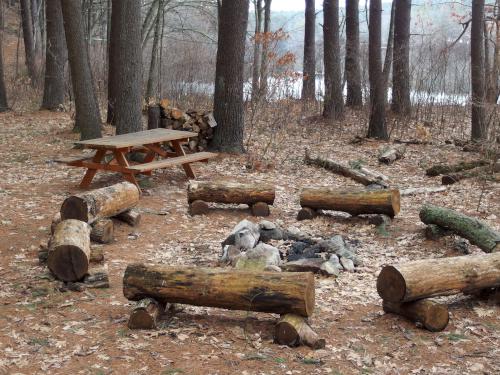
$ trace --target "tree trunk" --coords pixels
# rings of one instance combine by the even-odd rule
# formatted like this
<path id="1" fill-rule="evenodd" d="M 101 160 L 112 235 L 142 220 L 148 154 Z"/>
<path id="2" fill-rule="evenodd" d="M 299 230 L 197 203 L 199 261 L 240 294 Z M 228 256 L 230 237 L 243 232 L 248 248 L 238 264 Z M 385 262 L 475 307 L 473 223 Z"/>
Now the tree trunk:
<path id="1" fill-rule="evenodd" d="M 2 22 L 1 24 L 0 47 L 0 112 L 4 112 L 8 110 L 7 94 L 6 90 L 4 77 L 3 58 L 3 47 L 4 25 L 4 20 L 3 7 L 0 6 L 0 17 Z"/>
<path id="2" fill-rule="evenodd" d="M 245 152 L 243 144 L 244 118 L 243 86 L 244 80 L 244 66 L 246 31 L 247 29 L 249 0 L 234 0 L 232 1 L 223 1 L 220 10 L 215 84 L 214 103 L 214 115 L 218 125 L 214 130 L 214 136 L 210 145 L 212 149 L 223 152 L 241 153 Z"/>
<path id="3" fill-rule="evenodd" d="M 164 309 L 162 305 L 155 300 L 151 298 L 145 298 L 139 301 L 138 301 L 131 313 L 127 324 L 129 329 L 157 329 L 157 321 L 159 317 Z"/>
<path id="4" fill-rule="evenodd" d="M 275 188 L 272 186 L 268 186 L 261 184 L 245 184 L 230 182 L 222 182 L 190 181 L 188 188 L 188 202 L 191 203 L 198 199 L 207 202 L 228 203 L 239 204 L 253 204 L 258 202 L 262 202 L 273 205 L 275 198 Z"/>
<path id="5" fill-rule="evenodd" d="M 384 87 L 384 91 L 387 92 L 389 80 L 391 69 L 393 62 L 393 56 L 394 34 L 395 10 L 397 1 L 392 1 L 391 9 L 391 13 L 389 27 L 389 32 L 387 40 L 385 56 L 383 67 Z"/>
<path id="6" fill-rule="evenodd" d="M 253 57 L 252 72 L 252 101 L 257 101 L 260 96 L 259 79 L 260 75 L 262 52 L 262 45 L 263 41 L 262 34 L 262 16 L 263 12 L 262 1 L 264 0 L 254 0 L 255 12 L 255 22 L 254 45 Z"/>
<path id="7" fill-rule="evenodd" d="M 141 38 L 141 2 L 134 0 L 113 0 L 112 7 L 112 34 L 111 45 L 115 44 L 116 50 L 116 56 L 112 59 L 113 65 L 110 66 L 110 73 L 114 76 L 116 93 L 113 111 L 113 122 L 116 127 L 116 134 L 122 134 L 142 131 L 142 61 Z"/>
<path id="8" fill-rule="evenodd" d="M 316 209 L 340 211 L 349 213 L 353 215 L 366 214 L 384 214 L 393 217 L 399 213 L 400 209 L 400 195 L 398 190 L 375 190 L 371 191 L 367 190 L 343 190 L 328 188 L 304 188 L 300 195 L 300 206 Z"/>
<path id="9" fill-rule="evenodd" d="M 41 108 L 49 110 L 59 110 L 64 103 L 65 93 L 65 67 L 67 59 L 67 53 L 63 19 L 61 4 L 60 0 L 52 1 L 45 1 L 46 7 L 46 32 L 47 36 L 46 49 L 45 77 L 43 98 Z"/>
<path id="10" fill-rule="evenodd" d="M 500 78 L 499 80 L 500 74 L 500 1 L 497 0 L 496 5 L 497 12 L 496 19 L 496 41 L 494 51 L 494 58 L 492 72 L 492 96 L 490 100 L 491 103 L 497 103 L 500 96 Z"/>
<path id="11" fill-rule="evenodd" d="M 130 300 L 138 300 L 148 297 L 154 298 L 162 303 L 180 303 L 200 306 L 215 307 L 237 310 L 256 311 L 283 314 L 292 313 L 307 317 L 313 313 L 315 300 L 314 277 L 312 273 L 290 273 L 229 271 L 222 269 L 177 267 L 162 266 L 148 266 L 140 264 L 131 264 L 126 268 L 123 280 L 123 288 L 124 296 Z"/>
<path id="12" fill-rule="evenodd" d="M 314 101 L 316 92 L 315 87 L 315 74 L 316 70 L 315 47 L 315 24 L 316 20 L 315 7 L 315 0 L 305 0 L 305 21 L 304 44 L 303 69 L 303 84 L 301 96 L 302 100 L 310 101 Z"/>
<path id="13" fill-rule="evenodd" d="M 260 76 L 260 96 L 265 99 L 268 93 L 268 85 L 269 63 L 269 37 L 271 30 L 271 4 L 272 0 L 264 0 L 264 40 L 262 46 L 262 54 Z"/>
<path id="14" fill-rule="evenodd" d="M 98 245 L 100 246 L 91 246 L 90 249 L 89 262 L 92 263 L 100 263 L 104 261 L 104 254 L 102 246 Z M 48 254 L 50 245 L 50 240 L 48 246 L 49 247 L 41 247 L 38 253 L 38 258 L 41 264 L 46 263 L 48 258 Z M 54 230 L 55 232 L 55 227 Z"/>
<path id="15" fill-rule="evenodd" d="M 37 77 L 36 58 L 35 47 L 32 18 L 31 9 L 31 0 L 20 0 L 21 19 L 22 23 L 24 45 L 25 51 L 25 61 L 28 72 L 28 75 L 31 80 L 31 84 L 35 84 Z"/>
<path id="16" fill-rule="evenodd" d="M 161 113 L 161 109 L 159 105 L 156 104 L 148 106 L 148 130 L 155 129 L 161 127 L 161 117 L 160 119 Z"/>
<path id="17" fill-rule="evenodd" d="M 81 220 L 90 224 L 101 218 L 108 218 L 119 214 L 137 205 L 140 194 L 138 189 L 134 184 L 127 182 L 123 182 L 114 185 L 90 191 L 77 195 L 71 196 L 65 199 L 60 210 L 62 220 L 71 219 Z"/>
<path id="18" fill-rule="evenodd" d="M 324 50 L 325 90 L 324 108 L 323 117 L 330 119 L 339 120 L 343 118 L 344 106 L 344 101 L 342 91 L 342 80 L 340 54 L 340 41 L 339 18 L 339 4 L 338 0 L 324 0 L 323 4 L 324 22 L 323 28 Z"/>
<path id="19" fill-rule="evenodd" d="M 377 280 L 377 290 L 379 294 L 385 301 L 394 302 L 407 302 L 429 297 L 454 294 L 500 286 L 500 252 L 473 256 L 449 257 L 445 258 L 420 260 L 394 266 L 385 266 L 380 273 Z"/>
<path id="20" fill-rule="evenodd" d="M 483 36 L 484 4 L 484 0 L 472 0 L 471 38 L 470 46 L 471 54 L 471 85 L 472 93 L 471 97 L 472 101 L 472 110 L 471 124 L 472 128 L 471 137 L 472 141 L 478 141 L 487 139 L 488 133 L 484 110 L 485 88 L 484 65 L 484 45 Z"/>
<path id="21" fill-rule="evenodd" d="M 75 130 L 81 131 L 81 140 L 93 139 L 102 137 L 100 112 L 98 104 L 87 50 L 84 37 L 84 31 L 82 15 L 81 0 L 61 0 L 66 41 L 71 74 L 73 91 L 75 99 L 75 108 L 76 112 L 75 121 Z"/>
<path id="22" fill-rule="evenodd" d="M 303 344 L 315 349 L 321 349 L 325 347 L 325 340 L 319 337 L 316 332 L 313 331 L 304 317 L 292 314 L 283 315 L 277 324 L 276 323 L 274 334 L 274 341 L 280 345 L 286 345 L 292 347 L 298 346 Z"/>
<path id="23" fill-rule="evenodd" d="M 418 324 L 422 324 L 426 329 L 432 332 L 437 332 L 445 329 L 449 320 L 449 314 L 447 305 L 441 304 L 428 299 L 424 299 L 411 302 L 403 303 L 383 301 L 383 310 L 387 313 L 394 313 L 405 317 Z"/>
<path id="24" fill-rule="evenodd" d="M 155 99 L 155 103 L 157 101 L 159 93 L 153 89 L 156 81 L 157 75 L 157 70 L 158 48 L 159 42 L 163 35 L 161 35 L 161 26 L 163 19 L 163 0 L 158 0 L 157 12 L 155 22 L 153 42 L 151 54 L 151 58 L 148 77 L 146 93 L 145 97 L 147 102 L 152 100 L 150 99 Z"/>
<path id="25" fill-rule="evenodd" d="M 494 252 L 500 250 L 500 234 L 495 231 L 483 222 L 475 218 L 464 215 L 453 210 L 431 205 L 425 205 L 421 210 L 419 215 L 422 222 L 426 224 L 435 224 L 447 229 L 451 230 L 457 234 L 469 240 L 472 244 L 477 246 L 486 252 Z"/>
<path id="26" fill-rule="evenodd" d="M 395 17 L 394 40 L 393 65 L 393 80 L 392 110 L 396 113 L 405 115 L 409 115 L 411 112 L 410 89 L 410 73 L 409 69 L 410 61 L 410 35 L 411 13 L 411 0 L 395 0 Z"/>
<path id="27" fill-rule="evenodd" d="M 347 86 L 347 91 L 346 106 L 354 107 L 363 105 L 361 82 L 360 61 L 359 42 L 359 0 L 346 0 L 346 43 L 345 66 L 345 75 Z"/>
<path id="28" fill-rule="evenodd" d="M 113 24 L 113 0 L 109 0 L 111 3 L 111 7 L 110 16 L 108 20 L 108 68 L 108 91 L 107 116 L 106 123 L 114 125 L 114 110 L 117 97 L 117 90 L 116 85 L 118 78 L 116 74 L 112 70 L 117 64 L 116 60 L 119 52 L 119 43 L 112 42 L 120 39 L 120 31 L 117 24 Z"/>
<path id="29" fill-rule="evenodd" d="M 385 109 L 386 99 L 386 94 L 384 91 L 384 83 L 381 60 L 381 12 L 382 14 L 381 0 L 373 0 L 370 2 L 369 17 L 369 70 L 370 92 L 370 103 L 371 109 L 368 133 L 368 138 L 377 138 L 387 140 L 388 138 Z"/>
<path id="30" fill-rule="evenodd" d="M 88 224 L 78 220 L 63 220 L 57 226 L 51 240 L 48 255 L 48 267 L 57 278 L 63 281 L 77 281 L 83 278 L 88 270 L 90 255 L 90 227 Z"/>

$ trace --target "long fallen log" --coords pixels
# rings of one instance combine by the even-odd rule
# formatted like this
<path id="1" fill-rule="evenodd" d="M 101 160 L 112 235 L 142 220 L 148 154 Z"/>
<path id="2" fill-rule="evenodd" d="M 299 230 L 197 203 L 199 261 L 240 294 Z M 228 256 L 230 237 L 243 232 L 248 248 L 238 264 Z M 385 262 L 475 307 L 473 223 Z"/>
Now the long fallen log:
<path id="1" fill-rule="evenodd" d="M 422 299 L 420 300 L 403 303 L 383 301 L 383 310 L 387 313 L 394 313 L 405 317 L 418 324 L 420 324 L 428 330 L 432 332 L 437 332 L 445 329 L 449 321 L 449 314 L 447 305 L 437 303 L 437 302 L 427 299 Z"/>
<path id="2" fill-rule="evenodd" d="M 140 194 L 139 190 L 134 184 L 127 182 L 123 182 L 111 186 L 86 192 L 81 194 L 68 197 L 63 203 L 60 211 L 62 220 L 71 219 L 81 220 L 90 224 L 101 218 L 108 218 L 119 214 L 135 206 L 139 201 Z"/>
<path id="3" fill-rule="evenodd" d="M 82 221 L 69 219 L 62 221 L 56 226 L 53 237 L 51 238 L 47 262 L 49 268 L 54 275 L 59 279 L 63 281 L 78 281 L 84 277 L 88 270 L 90 258 L 90 233 L 91 229 L 89 225 Z"/>
<path id="4" fill-rule="evenodd" d="M 325 347 L 325 339 L 320 338 L 317 333 L 312 330 L 304 317 L 292 314 L 287 314 L 282 316 L 278 323 L 276 324 L 274 334 L 274 341 L 279 344 L 293 347 L 301 345 L 306 345 L 314 349 L 321 349 Z"/>
<path id="5" fill-rule="evenodd" d="M 395 145 L 390 146 L 383 150 L 378 158 L 379 162 L 387 164 L 391 164 L 395 161 L 402 158 L 404 155 L 406 151 L 406 146 L 407 145 L 403 144 L 402 145 L 394 146 Z"/>
<path id="6" fill-rule="evenodd" d="M 306 150 L 304 161 L 305 164 L 309 165 L 318 166 L 326 169 L 336 174 L 353 179 L 353 180 L 362 184 L 366 186 L 371 185 L 378 185 L 382 187 L 387 188 L 388 184 L 381 179 L 365 174 L 358 170 L 348 167 L 329 159 L 323 159 L 318 157 L 314 158 L 310 156 L 308 150 Z"/>
<path id="7" fill-rule="evenodd" d="M 130 300 L 139 300 L 147 297 L 151 297 L 162 303 L 180 303 L 200 306 L 215 307 L 237 310 L 256 311 L 283 314 L 292 313 L 303 316 L 310 316 L 314 309 L 315 300 L 314 277 L 312 273 L 297 273 L 253 272 L 218 269 L 160 266 L 151 266 L 140 264 L 131 264 L 126 268 L 123 280 L 123 292 L 125 297 Z"/>
<path id="8" fill-rule="evenodd" d="M 251 205 L 259 202 L 263 202 L 272 205 L 275 199 L 275 189 L 272 185 L 258 184 L 245 184 L 233 182 L 221 181 L 216 182 L 206 181 L 189 181 L 187 194 L 189 203 L 199 200 L 206 202 L 237 204 L 246 204 Z"/>
<path id="9" fill-rule="evenodd" d="M 398 190 L 390 190 L 386 189 L 380 190 L 343 190 L 327 188 L 306 188 L 302 190 L 300 197 L 300 206 L 313 209 L 343 211 L 353 215 L 364 214 L 384 214 L 393 217 L 399 213 L 400 209 L 400 195 Z"/>
<path id="10" fill-rule="evenodd" d="M 491 228 L 485 223 L 477 219 L 457 212 L 453 210 L 432 205 L 424 205 L 419 214 L 421 221 L 426 224 L 434 224 L 452 231 L 458 235 L 465 238 L 486 252 L 494 252 L 500 250 L 500 234 Z"/>
<path id="11" fill-rule="evenodd" d="M 445 174 L 453 173 L 471 169 L 481 166 L 487 165 L 489 163 L 485 160 L 476 160 L 478 161 L 462 162 L 450 165 L 446 164 L 441 164 L 435 165 L 431 167 L 426 170 L 426 175 L 432 177 L 440 175 Z"/>
<path id="12" fill-rule="evenodd" d="M 407 302 L 429 297 L 453 294 L 500 286 L 500 252 L 489 254 L 483 254 L 475 256 L 464 256 L 421 260 L 393 266 L 385 266 L 380 273 L 377 280 L 377 291 L 383 300 L 391 302 Z"/>
<path id="13" fill-rule="evenodd" d="M 487 166 L 479 167 L 465 171 L 460 172 L 456 173 L 448 174 L 443 175 L 441 180 L 443 185 L 448 185 L 453 184 L 460 181 L 464 179 L 478 177 L 483 177 L 486 179 L 491 179 L 496 180 L 494 173 L 500 172 L 500 163 L 497 163 L 493 166 Z"/>

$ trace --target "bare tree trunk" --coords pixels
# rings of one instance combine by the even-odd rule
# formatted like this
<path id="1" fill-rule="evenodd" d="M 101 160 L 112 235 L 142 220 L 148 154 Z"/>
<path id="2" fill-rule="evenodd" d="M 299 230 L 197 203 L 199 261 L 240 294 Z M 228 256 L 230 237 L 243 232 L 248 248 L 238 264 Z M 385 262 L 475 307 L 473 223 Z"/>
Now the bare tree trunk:
<path id="1" fill-rule="evenodd" d="M 7 94 L 5 84 L 4 78 L 3 59 L 3 45 L 4 25 L 4 21 L 3 6 L 4 5 L 0 4 L 0 33 L 1 31 L 0 40 L 0 112 L 4 112 L 8 110 Z"/>
<path id="2" fill-rule="evenodd" d="M 215 129 L 213 138 L 210 145 L 212 149 L 224 152 L 244 153 L 243 139 L 244 123 L 244 113 L 243 90 L 245 44 L 248 16 L 249 0 L 233 0 L 231 1 L 223 1 L 219 11 L 219 22 L 214 101 L 214 116 L 218 125 Z"/>
<path id="3" fill-rule="evenodd" d="M 347 91 L 346 106 L 352 106 L 350 107 L 361 106 L 363 103 L 362 97 L 360 63 L 359 40 L 359 0 L 346 0 L 346 44 L 345 67 L 345 73 L 347 85 Z"/>
<path id="4" fill-rule="evenodd" d="M 154 33 L 152 49 L 150 65 L 147 86 L 145 98 L 148 100 L 154 97 L 153 92 L 154 91 L 153 86 L 154 86 L 157 74 L 157 69 L 158 47 L 160 37 L 163 37 L 163 35 L 160 36 L 162 19 L 163 19 L 163 0 L 158 0 L 157 13 L 155 21 L 155 29 Z"/>
<path id="5" fill-rule="evenodd" d="M 272 0 L 265 0 L 264 9 L 264 40 L 262 46 L 262 54 L 260 76 L 260 96 L 265 99 L 268 93 L 268 80 L 269 60 L 268 56 L 269 52 L 269 34 L 271 31 L 271 4 Z"/>
<path id="6" fill-rule="evenodd" d="M 409 70 L 410 56 L 410 34 L 411 12 L 411 0 L 400 0 L 396 2 L 395 13 L 394 44 L 393 63 L 393 81 L 392 110 L 396 113 L 407 115 L 411 114 L 410 87 L 410 74 Z"/>
<path id="7" fill-rule="evenodd" d="M 344 104 L 342 92 L 342 85 L 340 51 L 339 10 L 339 4 L 338 0 L 324 0 L 323 5 L 324 23 L 323 27 L 324 41 L 325 96 L 323 117 L 338 120 L 343 117 L 344 108 Z"/>
<path id="8" fill-rule="evenodd" d="M 114 119 L 117 134 L 121 134 L 142 131 L 142 61 L 141 38 L 141 3 L 135 0 L 113 0 L 112 7 L 112 34 L 111 44 L 115 46 L 116 54 L 112 61 L 114 65 L 110 65 L 110 73 L 114 76 L 116 93 L 113 111 Z"/>
<path id="9" fill-rule="evenodd" d="M 316 69 L 315 52 L 315 0 L 305 0 L 306 3 L 305 14 L 304 50 L 303 65 L 303 84 L 301 96 L 302 100 L 313 101 L 315 100 L 315 73 Z"/>
<path id="10" fill-rule="evenodd" d="M 492 76 L 494 80 L 493 87 L 494 85 L 494 95 L 495 93 L 494 100 L 491 102 L 497 103 L 500 96 L 500 0 L 497 0 L 496 5 L 496 13 L 497 11 L 496 20 L 496 39 L 494 55 L 494 63 L 493 67 Z"/>
<path id="11" fill-rule="evenodd" d="M 22 22 L 23 36 L 25 51 L 26 64 L 28 71 L 29 78 L 31 79 L 32 84 L 36 84 L 35 83 L 37 77 L 36 58 L 33 33 L 32 15 L 31 13 L 30 0 L 20 0 L 21 18 Z"/>
<path id="12" fill-rule="evenodd" d="M 261 64 L 262 52 L 262 15 L 263 11 L 262 2 L 264 0 L 254 0 L 255 8 L 255 23 L 254 46 L 253 56 L 252 77 L 252 101 L 257 100 L 259 96 L 259 80 Z"/>
<path id="13" fill-rule="evenodd" d="M 61 0 L 66 41 L 74 95 L 76 112 L 75 121 L 75 130 L 80 131 L 82 140 L 97 138 L 101 138 L 101 120 L 89 59 L 88 53 L 85 42 L 84 31 L 84 26 L 82 16 L 81 0 Z"/>
<path id="14" fill-rule="evenodd" d="M 113 0 L 111 2 L 111 18 L 109 28 L 109 37 L 108 41 L 109 45 L 108 50 L 108 94 L 107 117 L 106 121 L 107 123 L 115 125 L 115 120 L 114 111 L 117 98 L 117 90 L 116 86 L 118 77 L 113 71 L 113 67 L 117 65 L 116 59 L 119 52 L 118 50 L 119 46 L 118 43 L 113 42 L 120 38 L 119 30 L 116 24 L 113 23 L 113 17 L 115 1 Z"/>
<path id="15" fill-rule="evenodd" d="M 67 53 L 62 10 L 60 1 L 49 0 L 45 1 L 46 7 L 46 26 L 47 32 L 46 55 L 45 78 L 43 99 L 41 109 L 56 110 L 64 103 L 65 91 L 65 77 L 64 72 L 67 59 Z"/>
<path id="16" fill-rule="evenodd" d="M 393 1 L 391 7 L 391 13 L 389 27 L 389 31 L 387 40 L 385 57 L 384 62 L 383 68 L 384 84 L 384 91 L 388 92 L 387 91 L 391 69 L 393 62 L 393 56 L 394 34 L 395 10 L 397 1 Z"/>
<path id="17" fill-rule="evenodd" d="M 483 36 L 484 4 L 484 0 L 472 0 L 471 43 L 471 77 L 472 99 L 472 128 L 471 139 L 474 141 L 486 140 L 488 134 L 484 111 L 485 80 L 484 73 L 484 53 L 483 49 L 484 45 Z"/>
<path id="18" fill-rule="evenodd" d="M 31 12 L 32 25 L 34 45 L 35 54 L 35 58 L 40 57 L 41 55 L 42 41 L 40 17 L 42 2 L 42 0 L 30 0 L 31 4 L 30 8 Z"/>
<path id="19" fill-rule="evenodd" d="M 373 0 L 370 2 L 369 17 L 369 70 L 370 92 L 370 101 L 371 109 L 368 133 L 368 137 L 372 138 L 387 139 L 389 138 L 387 131 L 385 108 L 386 100 L 386 94 L 384 91 L 384 83 L 382 71 L 381 54 L 381 12 L 382 14 L 381 0 Z"/>

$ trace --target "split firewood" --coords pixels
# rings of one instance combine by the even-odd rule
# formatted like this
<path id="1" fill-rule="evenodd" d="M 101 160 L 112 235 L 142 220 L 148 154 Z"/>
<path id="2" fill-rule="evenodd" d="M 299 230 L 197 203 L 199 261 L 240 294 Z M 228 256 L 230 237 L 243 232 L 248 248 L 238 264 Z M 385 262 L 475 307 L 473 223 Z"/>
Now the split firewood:
<path id="1" fill-rule="evenodd" d="M 92 229 L 90 235 L 91 240 L 98 243 L 107 244 L 112 242 L 114 238 L 114 224 L 112 220 L 104 218 L 105 219 L 100 219 L 96 221 L 92 224 Z"/>
<path id="2" fill-rule="evenodd" d="M 152 298 L 144 298 L 137 302 L 130 315 L 128 322 L 128 327 L 131 329 L 157 329 L 157 320 L 161 315 L 164 310 L 164 306 L 160 303 Z"/>
<path id="3" fill-rule="evenodd" d="M 126 268 L 123 280 L 123 288 L 124 296 L 130 300 L 139 300 L 149 296 L 163 303 L 180 303 L 200 306 L 215 307 L 237 310 L 256 311 L 283 314 L 292 313 L 304 316 L 310 316 L 314 309 L 315 300 L 314 277 L 312 273 L 287 273 L 238 271 L 222 269 L 178 267 L 172 267 L 160 265 L 154 266 L 139 264 L 132 264 Z"/>
<path id="4" fill-rule="evenodd" d="M 306 188 L 302 190 L 300 197 L 300 206 L 313 209 L 332 210 L 346 212 L 353 215 L 364 214 L 386 214 L 392 218 L 400 212 L 400 195 L 398 190 L 390 190 L 386 189 L 382 190 L 342 190 L 327 188 Z"/>
<path id="5" fill-rule="evenodd" d="M 420 300 L 403 303 L 383 301 L 383 310 L 387 313 L 394 313 L 405 317 L 418 324 L 420 324 L 428 330 L 432 332 L 436 332 L 444 330 L 448 324 L 449 318 L 448 306 L 428 299 L 422 299 Z"/>
<path id="6" fill-rule="evenodd" d="M 123 182 L 111 186 L 86 192 L 81 194 L 68 197 L 63 203 L 60 211 L 62 220 L 73 219 L 81 220 L 90 224 L 101 218 L 107 218 L 118 215 L 120 213 L 128 210 L 137 205 L 140 195 L 139 189 L 133 184 L 129 182 Z"/>
<path id="7" fill-rule="evenodd" d="M 216 182 L 202 181 L 190 181 L 188 187 L 188 203 L 198 200 L 209 202 L 236 204 L 246 204 L 251 205 L 260 202 L 273 205 L 275 197 L 275 189 L 272 185 L 258 184 L 245 184 L 233 182 L 221 181 Z"/>
<path id="8" fill-rule="evenodd" d="M 325 347 L 325 339 L 320 338 L 317 333 L 313 331 L 304 317 L 293 314 L 287 314 L 282 316 L 277 324 L 276 323 L 274 334 L 274 340 L 277 344 L 293 347 L 301 345 L 306 345 L 314 349 L 321 349 Z"/>
<path id="9" fill-rule="evenodd" d="M 431 167 L 426 170 L 426 175 L 431 177 L 446 174 L 458 172 L 475 168 L 481 166 L 487 165 L 489 163 L 484 160 L 476 160 L 478 161 L 462 162 L 455 164 L 448 165 L 446 164 L 441 164 L 435 165 Z"/>
<path id="10" fill-rule="evenodd" d="M 49 247 L 47 263 L 50 270 L 57 278 L 63 281 L 77 281 L 83 278 L 88 270 L 90 258 L 90 233 L 91 229 L 89 225 L 82 221 L 70 219 L 60 222 L 56 227 Z"/>
<path id="11" fill-rule="evenodd" d="M 141 220 L 141 213 L 136 209 L 131 209 L 126 211 L 125 211 L 115 216 L 115 218 L 128 224 L 133 227 L 134 227 L 138 226 Z"/>
<path id="12" fill-rule="evenodd" d="M 432 205 L 426 205 L 422 207 L 419 215 L 422 222 L 426 224 L 434 224 L 449 230 L 466 239 L 486 252 L 491 252 L 500 251 L 500 234 L 478 219 L 459 213 L 453 210 Z"/>
<path id="13" fill-rule="evenodd" d="M 376 178 L 367 175 L 358 170 L 343 165 L 332 160 L 318 158 L 320 157 L 312 158 L 309 154 L 309 152 L 306 148 L 305 158 L 304 160 L 305 164 L 310 165 L 318 166 L 324 168 L 342 176 L 350 178 L 366 186 L 373 185 L 378 185 L 382 187 L 386 188 L 388 187 L 387 183 L 378 178 Z"/>
<path id="14" fill-rule="evenodd" d="M 479 167 L 472 169 L 460 172 L 450 174 L 446 174 L 442 176 L 442 185 L 448 185 L 453 184 L 460 181 L 464 179 L 476 177 L 483 177 L 487 179 L 499 180 L 493 175 L 500 172 L 500 163 L 497 163 L 493 166 L 487 166 Z"/>
<path id="15" fill-rule="evenodd" d="M 391 164 L 395 161 L 402 158 L 404 155 L 406 150 L 406 146 L 407 145 L 404 144 L 397 146 L 390 146 L 382 151 L 379 157 L 379 162 L 387 164 Z"/>
<path id="16" fill-rule="evenodd" d="M 83 282 L 87 288 L 109 288 L 109 278 L 107 266 L 106 266 L 90 269 L 85 277 L 84 276 Z"/>
<path id="17" fill-rule="evenodd" d="M 426 259 L 393 266 L 385 266 L 380 273 L 377 280 L 377 291 L 383 300 L 393 302 L 407 302 L 429 297 L 453 294 L 500 286 L 500 252 L 496 253 L 435 259 Z"/>
<path id="18" fill-rule="evenodd" d="M 401 196 L 405 196 L 421 194 L 430 194 L 434 193 L 443 192 L 447 190 L 447 188 L 443 186 L 440 186 L 436 187 L 427 187 L 400 189 L 400 194 Z"/>

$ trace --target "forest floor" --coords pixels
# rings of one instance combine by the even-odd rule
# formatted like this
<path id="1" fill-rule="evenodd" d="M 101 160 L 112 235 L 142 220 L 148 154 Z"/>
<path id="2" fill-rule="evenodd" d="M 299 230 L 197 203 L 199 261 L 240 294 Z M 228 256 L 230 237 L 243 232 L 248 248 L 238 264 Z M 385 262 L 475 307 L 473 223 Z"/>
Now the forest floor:
<path id="1" fill-rule="evenodd" d="M 377 164 L 378 141 L 353 145 L 348 142 L 356 132 L 345 125 L 343 133 L 336 127 L 304 121 L 299 125 L 288 125 L 261 159 L 269 134 L 259 128 L 250 143 L 248 155 L 238 156 L 223 155 L 207 164 L 195 165 L 200 180 L 220 179 L 274 183 L 277 189 L 277 198 L 269 219 L 285 227 L 294 226 L 311 235 L 326 238 L 338 234 L 360 241 L 356 251 L 364 264 L 353 273 L 342 272 L 338 278 L 316 277 L 316 309 L 310 321 L 312 326 L 326 341 L 326 349 L 314 351 L 306 347 L 290 348 L 273 344 L 272 336 L 276 315 L 187 306 L 163 322 L 158 330 L 130 331 L 126 324 L 132 304 L 122 296 L 122 275 L 128 263 L 139 262 L 217 267 L 222 242 L 236 223 L 245 218 L 258 222 L 246 209 L 216 209 L 207 216 L 189 217 L 186 196 L 187 181 L 181 168 L 167 169 L 142 182 L 145 192 L 138 205 L 144 216 L 137 229 L 116 222 L 114 243 L 104 246 L 106 262 L 109 268 L 111 288 L 79 292 L 60 292 L 37 257 L 39 242 L 49 239 L 51 218 L 67 196 L 76 192 L 84 170 L 53 163 L 54 158 L 80 153 L 71 146 L 78 136 L 72 132 L 69 114 L 42 112 L 24 113 L 8 112 L 0 116 L 0 374 L 297 374 L 458 374 L 500 374 L 500 307 L 462 295 L 441 298 L 450 306 L 450 323 L 443 332 L 431 333 L 400 317 L 383 313 L 376 287 L 376 278 L 383 265 L 419 259 L 462 255 L 453 249 L 453 236 L 434 241 L 426 240 L 418 214 L 423 203 L 446 206 L 482 219 L 496 229 L 500 229 L 500 185 L 471 178 L 451 186 L 446 192 L 403 197 L 400 213 L 386 230 L 381 230 L 362 219 L 329 214 L 310 221 L 296 222 L 300 188 L 309 186 L 358 187 L 354 181 L 302 163 L 306 146 L 312 153 L 342 161 L 358 161 L 389 176 L 393 187 L 440 186 L 440 177 L 425 178 L 424 168 L 435 163 L 474 159 L 479 156 L 438 140 L 435 145 L 409 145 L 405 158 L 389 166 Z M 119 175 L 97 174 L 93 187 L 101 187 L 120 181 Z M 345 123 L 358 123 L 351 113 Z M 472 253 L 482 253 L 477 247 L 471 246 Z"/>

